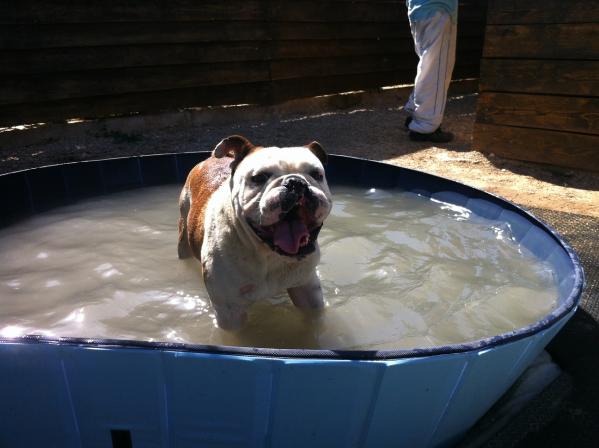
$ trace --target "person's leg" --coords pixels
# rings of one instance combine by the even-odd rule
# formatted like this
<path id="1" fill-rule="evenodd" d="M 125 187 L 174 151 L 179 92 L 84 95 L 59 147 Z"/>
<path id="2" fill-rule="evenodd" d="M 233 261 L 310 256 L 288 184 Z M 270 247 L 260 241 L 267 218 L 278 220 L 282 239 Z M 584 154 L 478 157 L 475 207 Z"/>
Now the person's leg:
<path id="1" fill-rule="evenodd" d="M 414 99 L 414 91 L 412 91 L 408 99 L 408 100 L 404 106 L 404 110 L 409 114 L 411 115 L 414 113 L 416 106 L 415 108 Z"/>
<path id="2" fill-rule="evenodd" d="M 409 124 L 409 129 L 417 133 L 426 134 L 436 131 L 442 122 L 448 89 L 455 61 L 456 24 L 452 23 L 450 16 L 444 12 L 438 12 L 430 19 L 410 23 L 417 53 L 420 57 L 414 90 L 406 106 L 406 110 L 411 114 L 412 120 Z"/>
<path id="3" fill-rule="evenodd" d="M 407 112 L 407 116 L 405 120 L 404 125 L 407 130 L 409 130 L 409 124 L 411 123 L 412 119 L 412 113 L 413 115 L 415 109 L 414 100 L 414 92 L 412 91 L 408 99 L 408 100 L 404 106 L 404 111 Z"/>
<path id="4" fill-rule="evenodd" d="M 440 96 L 442 93 L 442 98 L 440 101 L 441 109 L 439 115 L 439 127 L 443 119 L 447 102 L 447 94 L 450 85 L 455 64 L 457 33 L 457 23 L 449 20 L 450 28 L 448 46 L 447 51 L 444 56 L 442 53 L 441 57 L 445 56 L 445 60 L 441 63 L 445 68 L 445 73 L 443 77 L 444 84 Z"/>

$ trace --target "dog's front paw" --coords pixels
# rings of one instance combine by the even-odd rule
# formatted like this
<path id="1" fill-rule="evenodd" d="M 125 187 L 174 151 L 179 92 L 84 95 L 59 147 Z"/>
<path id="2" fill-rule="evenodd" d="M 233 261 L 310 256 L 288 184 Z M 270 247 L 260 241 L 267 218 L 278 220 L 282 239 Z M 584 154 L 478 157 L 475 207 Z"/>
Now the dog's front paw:
<path id="1" fill-rule="evenodd" d="M 309 310 L 319 310 L 324 308 L 324 301 L 320 282 L 316 274 L 314 272 L 309 282 L 301 286 L 287 289 L 288 294 L 294 305 L 300 309 Z"/>

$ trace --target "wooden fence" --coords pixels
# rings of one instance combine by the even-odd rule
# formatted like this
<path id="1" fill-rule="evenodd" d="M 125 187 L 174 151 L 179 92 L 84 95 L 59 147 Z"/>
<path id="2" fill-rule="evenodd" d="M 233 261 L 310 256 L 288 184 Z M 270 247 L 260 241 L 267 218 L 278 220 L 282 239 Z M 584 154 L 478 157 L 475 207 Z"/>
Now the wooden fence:
<path id="1" fill-rule="evenodd" d="M 0 0 L 0 125 L 55 121 L 71 118 L 89 118 L 158 111 L 197 106 L 248 103 L 270 104 L 294 98 L 402 83 L 413 82 L 416 63 L 404 1 L 360 0 L 242 0 Z M 454 78 L 477 77 L 483 41 L 486 1 L 466 0 L 460 2 L 457 60 Z"/>
<path id="2" fill-rule="evenodd" d="M 476 149 L 510 158 L 599 171 L 599 3 L 595 0 L 522 0 L 516 1 L 490 0 L 483 59 L 481 65 L 480 94 L 474 136 L 474 144 Z"/>

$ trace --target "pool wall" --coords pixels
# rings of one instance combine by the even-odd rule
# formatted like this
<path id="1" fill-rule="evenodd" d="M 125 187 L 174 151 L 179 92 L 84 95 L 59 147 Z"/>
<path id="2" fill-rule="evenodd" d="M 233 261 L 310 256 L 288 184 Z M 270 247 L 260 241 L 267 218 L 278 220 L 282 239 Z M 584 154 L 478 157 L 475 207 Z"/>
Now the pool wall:
<path id="1" fill-rule="evenodd" d="M 331 155 L 328 173 L 330 183 L 381 188 L 401 188 L 469 208 L 478 215 L 508 221 L 517 240 L 541 259 L 550 261 L 559 279 L 559 298 L 556 310 L 530 326 L 482 340 L 442 347 L 422 347 L 411 350 L 342 352 L 326 350 L 284 350 L 111 340 L 38 337 L 0 338 L 0 446 L 15 447 L 55 446 L 64 447 L 334 447 L 338 446 L 399 447 L 452 446 L 510 386 L 575 312 L 583 284 L 583 272 L 573 250 L 551 229 L 515 205 L 471 187 L 423 173 L 376 162 Z M 33 214 L 83 198 L 129 189 L 169 183 L 183 183 L 189 170 L 209 153 L 184 153 L 76 163 L 29 170 L 0 176 L 0 196 L 5 207 L 0 219 L 0 227 L 13 224 Z"/>

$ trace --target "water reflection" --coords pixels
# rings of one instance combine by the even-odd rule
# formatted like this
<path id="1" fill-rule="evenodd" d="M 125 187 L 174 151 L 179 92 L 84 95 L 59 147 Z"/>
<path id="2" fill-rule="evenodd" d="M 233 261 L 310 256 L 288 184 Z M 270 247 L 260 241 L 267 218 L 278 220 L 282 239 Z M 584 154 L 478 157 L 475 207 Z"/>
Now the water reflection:
<path id="1" fill-rule="evenodd" d="M 334 188 L 334 209 L 319 237 L 323 256 L 318 271 L 327 305 L 323 313 L 311 314 L 296 310 L 284 294 L 251 307 L 248 326 L 236 334 L 219 330 L 203 285 L 198 261 L 176 259 L 178 187 L 160 187 L 129 192 L 96 199 L 41 215 L 17 227 L 0 231 L 0 336 L 9 338 L 32 333 L 65 336 L 113 338 L 269 347 L 352 349 L 406 348 L 461 342 L 509 331 L 535 321 L 553 308 L 557 295 L 553 271 L 515 244 L 510 226 L 475 216 L 466 208 L 412 194 L 377 189 L 357 190 Z"/>

